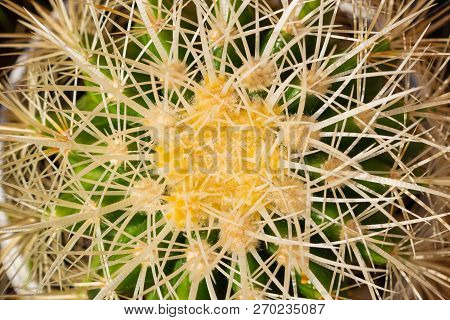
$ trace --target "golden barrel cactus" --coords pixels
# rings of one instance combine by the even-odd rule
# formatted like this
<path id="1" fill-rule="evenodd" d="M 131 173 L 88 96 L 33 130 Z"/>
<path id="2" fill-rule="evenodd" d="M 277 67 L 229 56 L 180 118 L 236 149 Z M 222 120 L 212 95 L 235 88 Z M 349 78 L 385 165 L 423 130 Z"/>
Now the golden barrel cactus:
<path id="1" fill-rule="evenodd" d="M 431 32 L 442 25 L 442 16 L 429 13 L 433 1 L 370 1 L 304 0 L 282 1 L 278 7 L 261 0 L 115 0 L 50 1 L 51 8 L 36 6 L 33 14 L 10 1 L 0 3 L 19 16 L 30 31 L 9 44 L 21 54 L 13 72 L 0 83 L 0 102 L 7 111 L 0 127 L 1 154 L 2 222 L 0 229 L 2 272 L 7 276 L 16 297 L 55 297 L 109 299 L 266 299 L 445 298 L 449 286 L 448 257 L 448 86 L 448 39 L 429 39 Z"/>

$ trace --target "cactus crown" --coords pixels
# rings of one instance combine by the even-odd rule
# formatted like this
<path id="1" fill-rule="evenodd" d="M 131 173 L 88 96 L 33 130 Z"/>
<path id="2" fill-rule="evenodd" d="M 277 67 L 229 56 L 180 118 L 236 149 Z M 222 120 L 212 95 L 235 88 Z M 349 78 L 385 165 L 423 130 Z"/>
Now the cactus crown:
<path id="1" fill-rule="evenodd" d="M 405 297 L 409 292 L 401 280 L 405 278 L 419 298 L 425 291 L 441 296 L 429 278 L 444 284 L 433 268 L 423 269 L 414 253 L 417 246 L 444 252 L 444 223 L 445 182 L 435 178 L 436 163 L 446 155 L 445 138 L 432 130 L 448 99 L 447 82 L 441 81 L 446 62 L 438 53 L 446 44 L 424 41 L 428 29 L 416 25 L 428 8 L 425 1 L 407 1 L 393 7 L 382 2 L 363 7 L 360 2 L 327 0 L 291 1 L 276 10 L 263 1 L 243 0 L 214 1 L 126 0 L 68 2 L 66 7 L 54 0 L 51 12 L 37 6 L 37 16 L 6 0 L 7 7 L 21 15 L 34 36 L 26 36 L 29 48 L 23 61 L 25 73 L 15 88 L 4 82 L 0 102 L 13 114 L 13 125 L 0 127 L 0 140 L 5 141 L 1 169 L 6 198 L 4 206 L 12 225 L 0 228 L 1 234 L 12 234 L 26 257 L 23 266 L 31 276 L 21 289 L 28 294 L 52 294 L 62 290 L 80 297 L 168 299 L 349 298 L 352 288 L 363 286 L 371 298 L 392 298 L 396 292 Z M 427 224 L 435 231 L 426 239 L 424 235 Z"/>

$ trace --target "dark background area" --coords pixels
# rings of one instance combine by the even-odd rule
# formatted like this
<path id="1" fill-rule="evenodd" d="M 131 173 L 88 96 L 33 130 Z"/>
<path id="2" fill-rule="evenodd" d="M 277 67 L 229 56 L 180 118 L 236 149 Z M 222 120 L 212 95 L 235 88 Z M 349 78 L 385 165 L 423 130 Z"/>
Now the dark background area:
<path id="1" fill-rule="evenodd" d="M 2 37 L 1 34 L 8 33 L 23 33 L 27 31 L 25 27 L 22 24 L 18 23 L 18 19 L 17 15 L 6 9 L 1 3 L 5 1 L 0 0 L 0 68 L 7 66 L 11 66 L 15 61 L 17 59 L 17 55 L 12 55 L 13 50 L 9 48 L 5 48 L 5 42 L 10 42 L 15 40 L 11 38 Z M 47 0 L 13 0 L 14 3 L 23 7 L 27 8 L 30 12 L 35 12 L 33 4 L 40 4 L 49 7 Z"/>

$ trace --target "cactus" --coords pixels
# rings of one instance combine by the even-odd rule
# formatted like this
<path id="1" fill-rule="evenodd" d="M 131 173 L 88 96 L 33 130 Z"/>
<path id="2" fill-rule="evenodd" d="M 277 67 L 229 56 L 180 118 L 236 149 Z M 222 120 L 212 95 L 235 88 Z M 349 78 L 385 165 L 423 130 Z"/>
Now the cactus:
<path id="1" fill-rule="evenodd" d="M 19 63 L 26 70 L 18 83 L 1 82 L 0 103 L 8 109 L 10 122 L 0 125 L 2 187 L 6 197 L 0 207 L 10 221 L 0 227 L 0 240 L 13 239 L 29 276 L 19 289 L 22 295 L 106 299 L 343 299 L 369 297 L 375 299 L 401 298 L 446 297 L 438 288 L 449 286 L 448 276 L 437 262 L 423 263 L 423 252 L 448 262 L 448 227 L 445 210 L 449 194 L 445 171 L 435 165 L 447 158 L 445 105 L 449 103 L 448 82 L 445 78 L 448 42 L 426 38 L 439 21 L 427 16 L 432 1 L 374 2 L 319 0 L 284 2 L 282 9 L 274 9 L 264 1 L 243 0 L 189 1 L 150 0 L 66 2 L 51 0 L 51 11 L 37 5 L 33 14 L 8 0 L 1 3 L 20 16 L 31 32 L 10 46 L 27 49 Z M 355 295 L 354 288 L 362 288 L 363 294 Z M 7 262 L 1 271 L 12 268 Z"/>

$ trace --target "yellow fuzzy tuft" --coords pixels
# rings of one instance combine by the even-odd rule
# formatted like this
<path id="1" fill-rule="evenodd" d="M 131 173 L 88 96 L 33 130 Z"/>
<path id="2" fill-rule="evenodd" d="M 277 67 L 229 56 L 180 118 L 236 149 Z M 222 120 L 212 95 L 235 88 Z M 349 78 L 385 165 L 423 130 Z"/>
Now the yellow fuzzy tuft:
<path id="1" fill-rule="evenodd" d="M 174 222 L 178 228 L 197 227 L 208 223 L 210 217 L 214 216 L 222 231 L 222 236 L 234 243 L 245 245 L 247 236 L 241 234 L 242 227 L 252 229 L 252 224 L 257 224 L 260 218 L 257 212 L 270 204 L 269 194 L 268 190 L 273 187 L 273 181 L 281 181 L 287 173 L 286 169 L 281 168 L 286 151 L 277 141 L 277 120 L 280 116 L 280 108 L 269 108 L 262 100 L 255 100 L 244 104 L 233 90 L 223 91 L 227 79 L 219 78 L 215 80 L 205 79 L 202 86 L 196 90 L 194 99 L 190 108 L 180 115 L 180 120 L 174 131 L 175 139 L 160 141 L 155 148 L 158 168 L 162 173 L 169 187 L 169 195 L 165 198 L 168 209 L 166 217 Z M 292 190 L 287 190 L 288 197 Z"/>

